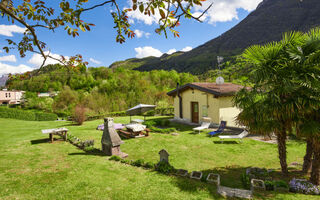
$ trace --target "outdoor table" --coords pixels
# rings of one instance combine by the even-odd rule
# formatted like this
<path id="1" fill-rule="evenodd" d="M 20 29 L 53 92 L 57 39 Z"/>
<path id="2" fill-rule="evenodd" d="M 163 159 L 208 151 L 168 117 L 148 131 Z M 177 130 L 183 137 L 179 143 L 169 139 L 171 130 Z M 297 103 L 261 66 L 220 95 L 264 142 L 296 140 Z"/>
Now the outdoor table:
<path id="1" fill-rule="evenodd" d="M 127 124 L 126 127 L 127 129 L 132 131 L 133 132 L 140 132 L 145 130 L 146 128 L 146 126 L 141 124 Z"/>
<path id="2" fill-rule="evenodd" d="M 135 119 L 131 120 L 131 123 L 136 123 L 141 124 L 145 121 L 144 120 L 138 119 Z"/>
<path id="3" fill-rule="evenodd" d="M 42 133 L 45 134 L 49 134 L 49 138 L 52 143 L 53 141 L 53 135 L 59 135 L 64 138 L 65 141 L 67 141 L 67 135 L 68 129 L 64 128 L 57 128 L 55 129 L 46 129 L 42 130 Z"/>

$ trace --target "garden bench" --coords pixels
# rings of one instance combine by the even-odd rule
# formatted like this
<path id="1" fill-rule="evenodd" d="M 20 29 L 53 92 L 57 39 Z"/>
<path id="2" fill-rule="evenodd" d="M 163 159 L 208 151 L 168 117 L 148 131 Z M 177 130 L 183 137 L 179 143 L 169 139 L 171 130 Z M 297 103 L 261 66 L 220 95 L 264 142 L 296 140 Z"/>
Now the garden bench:
<path id="1" fill-rule="evenodd" d="M 64 128 L 58 128 L 54 129 L 46 129 L 42 130 L 42 133 L 45 134 L 49 134 L 49 138 L 52 144 L 53 140 L 53 135 L 58 135 L 64 138 L 65 141 L 67 141 L 67 135 L 68 129 Z"/>

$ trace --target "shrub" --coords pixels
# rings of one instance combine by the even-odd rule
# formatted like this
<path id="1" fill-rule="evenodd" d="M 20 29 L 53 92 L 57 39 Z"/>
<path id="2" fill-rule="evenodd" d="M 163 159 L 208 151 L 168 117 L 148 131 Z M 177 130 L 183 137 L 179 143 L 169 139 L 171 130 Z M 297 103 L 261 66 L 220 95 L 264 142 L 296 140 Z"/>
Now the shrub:
<path id="1" fill-rule="evenodd" d="M 23 120 L 30 121 L 53 121 L 57 119 L 58 118 L 56 114 L 50 113 L 45 113 L 37 111 L 37 112 L 29 110 L 25 110 L 14 108 L 0 107 L 0 118 L 10 118 Z"/>
<path id="2" fill-rule="evenodd" d="M 57 120 L 58 116 L 56 114 L 52 113 L 46 113 L 36 112 L 35 115 L 35 120 L 38 121 L 52 121 Z"/>
<path id="3" fill-rule="evenodd" d="M 173 166 L 172 166 L 168 163 L 164 161 L 160 161 L 156 166 L 156 170 L 160 172 L 160 173 L 167 174 L 174 172 L 174 170 L 175 170 Z"/>
<path id="4" fill-rule="evenodd" d="M 73 121 L 77 123 L 78 125 L 82 125 L 86 118 L 85 113 L 86 111 L 85 107 L 84 107 L 81 105 L 77 105 L 75 108 L 73 115 Z"/>
<path id="5" fill-rule="evenodd" d="M 249 189 L 250 189 L 251 184 L 250 181 L 250 177 L 245 173 L 243 173 L 241 177 L 241 180 L 244 188 Z"/>
<path id="6" fill-rule="evenodd" d="M 150 169 L 154 168 L 154 164 L 151 162 L 147 162 L 142 166 L 148 169 Z"/>
<path id="7" fill-rule="evenodd" d="M 149 121 L 145 121 L 143 124 L 147 126 L 147 128 L 150 128 L 156 125 L 156 121 L 154 120 L 147 120 Z"/>
<path id="8" fill-rule="evenodd" d="M 130 161 L 125 159 L 121 159 L 121 161 L 119 162 L 126 164 L 130 164 Z"/>
<path id="9" fill-rule="evenodd" d="M 86 146 L 86 148 L 85 146 L 83 150 L 87 152 L 92 152 L 96 149 L 92 146 Z"/>
<path id="10" fill-rule="evenodd" d="M 266 190 L 271 191 L 275 190 L 274 189 L 274 182 L 272 181 L 265 181 Z"/>
<path id="11" fill-rule="evenodd" d="M 144 160 L 143 159 L 139 159 L 137 160 L 132 162 L 132 165 L 135 166 L 140 167 L 144 165 Z"/>
<path id="12" fill-rule="evenodd" d="M 122 159 L 118 156 L 114 155 L 110 157 L 109 160 L 120 161 Z"/>
<path id="13" fill-rule="evenodd" d="M 274 186 L 278 188 L 284 188 L 288 189 L 289 187 L 287 183 L 285 181 L 281 180 L 276 180 L 278 181 L 274 181 Z"/>

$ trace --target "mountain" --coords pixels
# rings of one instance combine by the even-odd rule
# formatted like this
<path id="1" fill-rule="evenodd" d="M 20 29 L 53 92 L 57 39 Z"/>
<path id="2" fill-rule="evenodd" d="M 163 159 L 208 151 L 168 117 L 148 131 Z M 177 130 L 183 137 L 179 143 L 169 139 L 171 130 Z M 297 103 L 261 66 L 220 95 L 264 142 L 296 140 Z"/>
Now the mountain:
<path id="1" fill-rule="evenodd" d="M 256 44 L 264 44 L 271 41 L 276 41 L 280 40 L 283 33 L 294 30 L 299 31 L 308 31 L 309 29 L 320 25 L 320 0 L 265 0 L 257 6 L 259 7 L 233 28 L 216 38 L 188 52 L 179 52 L 169 55 L 165 54 L 159 58 L 155 57 L 151 57 L 140 59 L 133 58 L 125 61 L 116 62 L 109 66 L 112 68 L 121 67 L 127 67 L 141 71 L 148 71 L 156 69 L 160 69 L 169 70 L 173 69 L 179 72 L 190 72 L 194 74 L 200 74 L 212 69 L 216 69 L 216 58 L 218 55 L 226 58 L 226 60 L 232 59 L 233 56 L 238 55 L 247 47 Z"/>
<path id="2" fill-rule="evenodd" d="M 5 86 L 7 79 L 8 81 L 8 76 L 6 75 L 2 75 L 0 78 L 0 87 L 1 87 Z"/>

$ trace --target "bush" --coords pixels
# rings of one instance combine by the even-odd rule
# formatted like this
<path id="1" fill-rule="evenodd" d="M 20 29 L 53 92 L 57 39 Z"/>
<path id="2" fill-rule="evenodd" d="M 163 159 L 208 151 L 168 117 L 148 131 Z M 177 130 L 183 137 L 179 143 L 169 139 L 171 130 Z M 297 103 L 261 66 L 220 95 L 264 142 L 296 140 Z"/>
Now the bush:
<path id="1" fill-rule="evenodd" d="M 36 112 L 35 115 L 35 120 L 38 121 L 52 121 L 57 120 L 58 116 L 56 114 L 52 113 L 46 113 Z"/>
<path id="2" fill-rule="evenodd" d="M 83 150 L 87 152 L 92 152 L 96 149 L 92 146 L 85 146 Z"/>
<path id="3" fill-rule="evenodd" d="M 151 129 L 151 131 L 159 133 L 169 133 L 174 132 L 177 130 L 174 128 L 164 128 L 162 129 L 155 126 L 160 126 L 165 127 L 170 125 L 170 121 L 166 119 L 167 120 L 149 120 L 144 122 L 143 124 L 147 126 L 147 128 Z"/>
<path id="4" fill-rule="evenodd" d="M 150 169 L 154 168 L 154 164 L 151 162 L 147 162 L 142 166 L 148 169 Z"/>
<path id="5" fill-rule="evenodd" d="M 140 167 L 144 165 L 144 160 L 143 159 L 139 159 L 133 162 L 132 163 L 133 167 L 134 166 Z"/>
<path id="6" fill-rule="evenodd" d="M 14 108 L 0 107 L 0 118 L 10 118 L 23 120 L 30 121 L 53 121 L 57 119 L 59 117 L 55 114 L 51 113 L 45 113 L 37 111 L 37 112 L 29 110 L 25 110 L 19 109 Z"/>
<path id="7" fill-rule="evenodd" d="M 281 180 L 276 180 L 278 181 L 274 181 L 274 186 L 278 188 L 284 188 L 288 189 L 289 187 L 287 183 L 285 181 Z"/>
<path id="8" fill-rule="evenodd" d="M 110 157 L 109 160 L 120 161 L 122 159 L 118 156 L 114 155 Z"/>
<path id="9" fill-rule="evenodd" d="M 73 121 L 77 123 L 78 125 L 82 125 L 86 118 L 85 114 L 86 112 L 85 106 L 84 108 L 82 105 L 77 105 L 75 108 L 73 116 Z"/>
<path id="10" fill-rule="evenodd" d="M 243 173 L 241 177 L 241 180 L 244 188 L 249 189 L 250 189 L 251 184 L 250 181 L 250 177 L 245 173 Z"/>
<path id="11" fill-rule="evenodd" d="M 160 161 L 156 166 L 156 170 L 160 172 L 160 173 L 167 174 L 174 172 L 174 170 L 175 170 L 173 166 L 172 166 L 168 163 L 164 161 Z"/>
<path id="12" fill-rule="evenodd" d="M 130 160 L 123 159 L 122 158 L 120 162 L 126 164 L 130 164 Z"/>
<path id="13" fill-rule="evenodd" d="M 266 190 L 271 191 L 275 190 L 274 189 L 274 182 L 272 181 L 265 181 Z"/>

